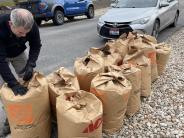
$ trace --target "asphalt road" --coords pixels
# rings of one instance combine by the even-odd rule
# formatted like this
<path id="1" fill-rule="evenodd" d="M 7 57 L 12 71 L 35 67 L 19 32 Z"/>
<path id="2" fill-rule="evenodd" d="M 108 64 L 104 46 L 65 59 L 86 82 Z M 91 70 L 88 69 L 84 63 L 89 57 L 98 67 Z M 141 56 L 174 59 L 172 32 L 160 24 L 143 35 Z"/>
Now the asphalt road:
<path id="1" fill-rule="evenodd" d="M 93 19 L 86 19 L 86 17 L 85 17 L 81 19 L 77 19 L 71 22 L 66 22 L 64 25 L 60 26 L 55 26 L 54 27 L 52 23 L 43 24 L 40 28 L 41 37 L 43 46 L 41 52 L 39 59 L 37 63 L 37 68 L 35 68 L 46 75 L 57 69 L 62 66 L 72 70 L 74 62 L 77 57 L 81 57 L 86 54 L 90 47 L 100 47 L 104 45 L 105 41 L 99 37 L 98 37 L 96 29 L 96 26 L 99 16 L 98 16 Z M 184 1 L 180 0 L 180 7 L 181 11 L 179 19 L 178 26 L 174 28 L 169 27 L 161 32 L 158 39 L 160 43 L 161 42 L 164 41 L 170 36 L 184 26 L 184 9 Z M 2 126 L 5 116 L 3 110 L 0 107 L 0 135 L 2 130 Z M 1 107 L 1 102 L 0 105 Z"/>

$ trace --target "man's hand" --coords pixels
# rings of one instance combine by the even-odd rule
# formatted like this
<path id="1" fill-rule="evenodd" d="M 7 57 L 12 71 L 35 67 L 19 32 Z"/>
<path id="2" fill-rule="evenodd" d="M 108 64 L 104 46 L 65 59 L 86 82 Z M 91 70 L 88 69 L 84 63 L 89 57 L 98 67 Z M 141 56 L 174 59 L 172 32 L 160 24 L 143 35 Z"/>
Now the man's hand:
<path id="1" fill-rule="evenodd" d="M 28 81 L 32 78 L 33 74 L 33 67 L 31 65 L 27 64 L 26 65 L 23 69 L 23 70 L 20 71 L 20 74 L 24 73 L 23 81 L 24 79 L 24 81 Z"/>
<path id="2" fill-rule="evenodd" d="M 11 88 L 13 92 L 15 95 L 16 96 L 17 95 L 21 95 L 21 96 L 26 94 L 28 90 L 27 88 L 19 84 L 17 84 L 12 87 Z"/>

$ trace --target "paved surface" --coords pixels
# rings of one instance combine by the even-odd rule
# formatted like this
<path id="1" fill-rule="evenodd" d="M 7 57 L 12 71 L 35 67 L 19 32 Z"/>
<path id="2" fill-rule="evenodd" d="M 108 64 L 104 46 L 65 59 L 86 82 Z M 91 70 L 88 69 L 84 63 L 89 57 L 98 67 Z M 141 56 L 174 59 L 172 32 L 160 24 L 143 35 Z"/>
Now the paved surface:
<path id="1" fill-rule="evenodd" d="M 58 67 L 63 66 L 71 70 L 73 69 L 73 64 L 76 57 L 80 57 L 84 55 L 88 50 L 91 47 L 101 47 L 105 42 L 104 40 L 98 37 L 96 30 L 96 24 L 100 15 L 104 13 L 107 9 L 100 9 L 102 10 L 98 10 L 97 15 L 94 19 L 86 20 L 86 17 L 78 18 L 72 22 L 66 22 L 64 25 L 60 26 L 55 26 L 54 27 L 52 23 L 49 23 L 45 24 L 40 27 L 40 30 L 43 46 L 39 60 L 37 64 L 37 70 L 38 70 L 42 71 L 45 75 L 53 71 L 58 68 Z M 183 27 L 184 23 L 183 12 L 184 2 L 180 0 L 180 4 L 181 14 L 179 20 L 178 26 L 175 28 L 169 28 L 161 32 L 158 39 L 160 42 L 165 40 L 174 33 L 182 27 Z M 0 107 L 0 135 L 2 130 L 2 125 L 5 118 L 5 115 L 2 109 Z M 2 106 L 1 104 L 0 102 L 0 106 Z"/>

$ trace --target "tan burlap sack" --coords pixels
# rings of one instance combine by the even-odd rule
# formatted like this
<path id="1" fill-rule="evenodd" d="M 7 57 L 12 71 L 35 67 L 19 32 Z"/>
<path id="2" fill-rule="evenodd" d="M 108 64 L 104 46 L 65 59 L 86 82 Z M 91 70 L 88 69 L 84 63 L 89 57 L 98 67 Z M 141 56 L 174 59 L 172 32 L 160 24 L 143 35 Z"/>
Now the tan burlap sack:
<path id="1" fill-rule="evenodd" d="M 128 48 L 127 46 L 128 40 L 124 40 L 124 41 L 121 39 L 116 39 L 118 40 L 113 40 L 109 41 L 104 45 L 106 45 L 112 48 L 115 48 L 115 51 L 120 54 L 123 59 L 126 54 L 127 54 Z"/>
<path id="2" fill-rule="evenodd" d="M 135 65 L 135 66 L 141 70 L 141 96 L 148 97 L 151 93 L 151 71 L 150 60 L 146 57 L 144 56 L 143 51 L 139 51 L 129 55 L 126 55 L 124 59 L 124 63 L 127 63 Z"/>
<path id="3" fill-rule="evenodd" d="M 143 42 L 150 43 L 150 45 L 154 44 L 157 44 L 157 41 L 155 37 L 149 35 L 143 34 L 136 34 L 141 37 Z M 151 43 L 152 43 L 153 44 L 151 44 Z"/>
<path id="4" fill-rule="evenodd" d="M 156 53 L 155 44 L 151 43 L 147 40 L 148 41 L 143 41 L 143 46 L 141 46 L 145 48 L 144 53 L 145 56 L 150 59 L 151 67 L 151 81 L 154 82 L 158 77 L 157 65 L 156 58 Z"/>
<path id="5" fill-rule="evenodd" d="M 171 49 L 169 45 L 165 43 L 161 43 L 157 45 L 156 44 L 156 49 L 157 63 L 158 74 L 161 75 L 165 70 L 167 62 L 168 62 L 171 51 Z"/>
<path id="6" fill-rule="evenodd" d="M 103 118 L 103 131 L 107 133 L 113 133 L 119 130 L 123 125 L 123 121 L 125 114 L 127 106 L 128 101 L 132 87 L 131 83 L 121 74 L 123 73 L 114 72 L 111 72 L 107 73 L 101 73 L 99 74 L 92 80 L 90 92 L 91 92 L 94 94 L 102 101 L 103 105 L 103 109 L 104 113 Z"/>
<path id="7" fill-rule="evenodd" d="M 62 94 L 80 90 L 80 89 L 77 77 L 67 69 L 63 67 L 60 68 L 60 69 L 50 74 L 46 77 L 49 85 L 49 92 L 51 107 L 54 119 L 56 119 L 56 98 Z"/>
<path id="8" fill-rule="evenodd" d="M 90 54 L 81 58 L 77 58 L 74 64 L 74 72 L 78 79 L 81 91 L 82 90 L 84 90 L 89 92 L 90 91 L 90 87 L 92 79 L 99 73 L 103 72 L 104 70 L 104 59 L 99 55 Z"/>
<path id="9" fill-rule="evenodd" d="M 157 67 L 156 58 L 156 51 L 155 46 L 156 40 L 153 39 L 155 38 L 147 35 L 142 35 L 134 33 L 129 33 L 130 36 L 134 35 L 134 39 L 131 39 L 131 41 L 129 41 L 128 46 L 128 51 L 129 55 L 132 51 L 138 50 L 136 51 L 143 51 L 145 56 L 150 59 L 151 65 L 151 78 L 152 82 L 156 80 L 158 77 Z"/>
<path id="10" fill-rule="evenodd" d="M 124 64 L 120 66 L 118 66 L 112 65 L 107 68 L 105 68 L 105 71 L 108 72 L 117 71 L 115 72 L 120 72 L 131 82 L 132 86 L 132 90 L 128 101 L 126 113 L 127 116 L 133 116 L 136 112 L 140 110 L 140 106 L 141 102 L 140 98 L 141 90 L 141 70 L 137 68 L 133 65 L 129 64 Z"/>
<path id="11" fill-rule="evenodd" d="M 102 56 L 102 57 L 104 60 L 104 66 L 114 65 L 118 65 L 122 63 L 122 59 L 119 53 L 115 52 L 115 49 L 113 48 L 109 48 L 111 47 L 107 45 L 101 48 L 90 48 L 89 53 L 92 54 L 97 54 L 101 56 Z"/>
<path id="12" fill-rule="evenodd" d="M 103 118 L 102 120 L 103 109 L 101 101 L 94 95 L 88 92 L 82 91 L 83 90 L 76 92 L 68 94 L 62 95 L 57 98 L 57 102 L 56 106 L 57 110 L 58 130 L 58 138 L 102 138 L 102 126 Z"/>
<path id="13" fill-rule="evenodd" d="M 141 87 L 141 71 L 140 69 L 135 67 L 135 66 L 128 64 L 123 64 L 121 67 L 121 71 L 126 78 L 130 81 L 132 85 L 132 89 L 130 97 L 128 102 L 127 107 L 126 115 L 131 116 L 133 116 L 136 112 L 140 110 L 141 100 L 140 101 Z"/>
<path id="14" fill-rule="evenodd" d="M 10 88 L 8 88 L 6 84 L 2 87 L 1 92 L 1 96 L 10 125 L 11 133 L 11 137 L 14 138 L 50 138 L 50 124 L 51 126 L 50 117 L 50 107 L 48 89 L 48 85 L 46 79 L 41 74 L 37 73 L 35 73 L 32 79 L 28 84 L 28 89 L 29 89 L 26 95 L 20 96 L 21 95 L 15 96 L 14 94 Z"/>

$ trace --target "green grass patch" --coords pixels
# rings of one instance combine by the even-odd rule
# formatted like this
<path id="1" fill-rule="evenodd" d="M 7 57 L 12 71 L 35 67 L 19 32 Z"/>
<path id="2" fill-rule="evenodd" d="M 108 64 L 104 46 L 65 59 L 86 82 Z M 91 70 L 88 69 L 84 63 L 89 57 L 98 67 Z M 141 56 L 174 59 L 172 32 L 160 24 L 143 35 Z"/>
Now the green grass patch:
<path id="1" fill-rule="evenodd" d="M 3 6 L 14 6 L 16 4 L 12 1 L 6 1 L 4 2 L 0 2 L 0 7 Z"/>

